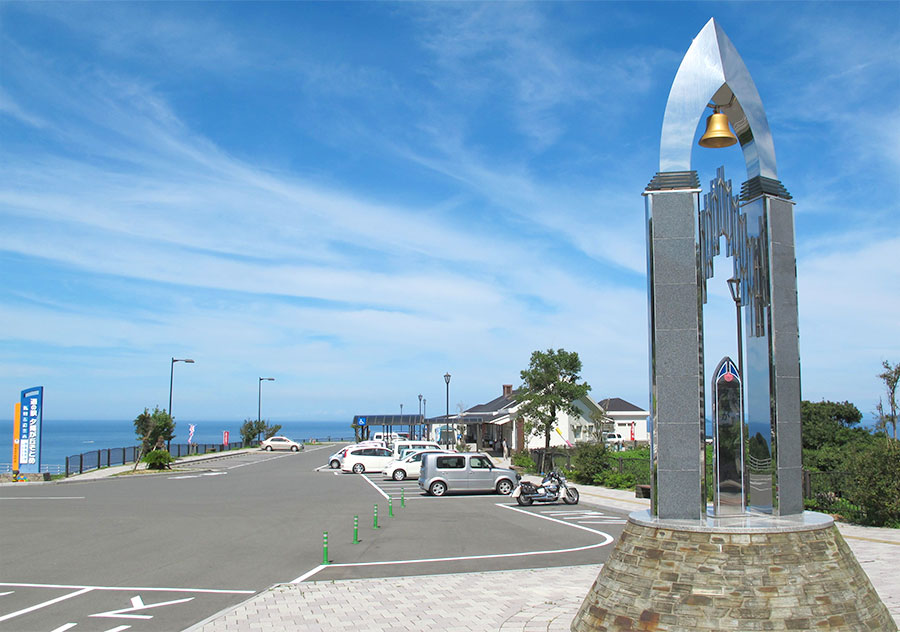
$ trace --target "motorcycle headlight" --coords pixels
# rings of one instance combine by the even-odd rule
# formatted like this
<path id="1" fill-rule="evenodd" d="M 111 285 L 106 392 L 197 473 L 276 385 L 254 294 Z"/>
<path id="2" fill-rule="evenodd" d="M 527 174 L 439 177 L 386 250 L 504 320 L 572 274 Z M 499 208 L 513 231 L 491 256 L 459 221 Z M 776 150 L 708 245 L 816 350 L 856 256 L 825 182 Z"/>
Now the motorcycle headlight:
<path id="1" fill-rule="evenodd" d="M 523 478 L 522 477 L 521 474 L 517 473 L 516 474 L 516 480 L 519 481 Z"/>

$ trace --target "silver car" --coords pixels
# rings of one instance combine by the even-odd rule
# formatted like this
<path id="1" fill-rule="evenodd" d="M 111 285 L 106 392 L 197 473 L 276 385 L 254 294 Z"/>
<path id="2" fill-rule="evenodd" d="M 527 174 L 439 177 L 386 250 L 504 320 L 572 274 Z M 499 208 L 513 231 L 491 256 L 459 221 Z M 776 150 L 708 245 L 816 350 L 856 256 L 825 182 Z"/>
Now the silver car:
<path id="1" fill-rule="evenodd" d="M 511 493 L 520 477 L 514 470 L 495 466 L 486 454 L 478 453 L 464 453 L 448 454 L 426 453 L 423 457 L 418 483 L 421 489 L 434 496 L 442 496 L 449 491 L 495 491 L 500 494 L 507 495 Z"/>

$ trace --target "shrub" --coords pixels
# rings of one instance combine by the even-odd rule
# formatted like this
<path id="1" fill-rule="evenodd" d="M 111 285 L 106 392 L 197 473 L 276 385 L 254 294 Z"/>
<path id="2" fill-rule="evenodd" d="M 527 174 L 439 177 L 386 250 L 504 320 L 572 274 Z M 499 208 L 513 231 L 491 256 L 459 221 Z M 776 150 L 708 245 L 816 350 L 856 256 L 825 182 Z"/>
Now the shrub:
<path id="1" fill-rule="evenodd" d="M 610 470 L 606 470 L 594 477 L 594 484 L 600 485 L 608 488 L 623 489 L 633 488 L 635 485 L 635 478 L 633 474 L 629 473 L 621 473 Z"/>
<path id="2" fill-rule="evenodd" d="M 152 450 L 143 457 L 142 461 L 148 464 L 148 469 L 159 470 L 166 468 L 169 464 L 175 460 L 166 450 Z"/>
<path id="3" fill-rule="evenodd" d="M 858 506 L 861 515 L 860 522 L 869 526 L 900 527 L 900 443 L 886 437 L 873 442 L 870 450 L 856 455 L 849 463 L 850 476 L 843 495 L 850 504 Z"/>
<path id="4" fill-rule="evenodd" d="M 609 453 L 607 447 L 603 443 L 595 442 L 578 445 L 573 458 L 574 471 L 573 477 L 576 482 L 587 484 L 594 484 L 595 478 L 605 471 L 610 469 L 610 465 L 607 457 Z"/>
<path id="5" fill-rule="evenodd" d="M 527 450 L 521 450 L 521 451 L 514 453 L 511 458 L 512 465 L 519 467 L 528 472 L 534 472 L 537 466 Z"/>

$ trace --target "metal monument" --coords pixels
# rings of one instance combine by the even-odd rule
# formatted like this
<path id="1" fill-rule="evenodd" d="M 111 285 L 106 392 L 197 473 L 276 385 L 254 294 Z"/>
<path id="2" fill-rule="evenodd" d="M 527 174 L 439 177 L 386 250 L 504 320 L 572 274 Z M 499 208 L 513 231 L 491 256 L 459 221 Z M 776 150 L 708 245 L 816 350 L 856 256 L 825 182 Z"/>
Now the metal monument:
<path id="1" fill-rule="evenodd" d="M 740 630 L 897 630 L 894 621 L 828 515 L 803 511 L 801 477 L 800 371 L 793 201 L 777 177 L 773 141 L 759 95 L 741 57 L 715 20 L 711 19 L 694 39 L 677 72 L 667 102 L 662 131 L 659 170 L 644 192 L 647 223 L 652 477 L 650 510 L 631 513 L 623 532 L 571 624 L 572 632 L 655 630 L 662 632 Z M 737 363 L 727 356 L 719 361 L 707 385 L 704 375 L 704 303 L 722 238 L 732 267 L 728 286 L 737 311 Z M 737 196 L 720 167 L 704 195 L 696 171 L 691 169 L 692 144 L 700 119 L 707 107 L 713 110 L 699 145 L 720 149 L 740 143 L 748 176 Z M 712 403 L 713 490 L 706 490 L 706 397 Z"/>
<path id="2" fill-rule="evenodd" d="M 707 514 L 704 441 L 706 424 L 703 337 L 703 307 L 721 235 L 726 239 L 726 255 L 731 257 L 746 334 L 746 366 L 741 370 L 746 432 L 741 434 L 742 452 L 748 454 L 747 507 L 763 514 L 788 515 L 802 513 L 800 418 L 800 374 L 793 208 L 790 195 L 777 179 L 774 147 L 766 116 L 756 87 L 736 49 L 715 21 L 711 19 L 692 43 L 677 72 L 666 107 L 661 137 L 660 170 L 644 191 L 647 222 L 651 390 L 652 513 L 660 518 L 703 519 Z M 690 163 L 694 133 L 706 108 L 714 108 L 705 138 L 713 136 L 712 147 L 728 142 L 728 129 L 721 131 L 723 115 L 731 123 L 745 159 L 748 178 L 737 197 L 720 169 L 700 207 L 701 187 Z"/>

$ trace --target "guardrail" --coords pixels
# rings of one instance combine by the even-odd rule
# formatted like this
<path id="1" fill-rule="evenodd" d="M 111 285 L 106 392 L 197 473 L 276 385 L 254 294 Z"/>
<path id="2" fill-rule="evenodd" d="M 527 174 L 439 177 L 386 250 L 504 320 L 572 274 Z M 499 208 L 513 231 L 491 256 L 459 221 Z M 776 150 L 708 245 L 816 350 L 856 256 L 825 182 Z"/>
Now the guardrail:
<path id="1" fill-rule="evenodd" d="M 42 464 L 40 468 L 40 473 L 49 473 L 52 475 L 58 475 L 63 473 L 63 466 L 58 464 Z M 12 463 L 0 463 L 0 473 L 12 473 Z"/>

